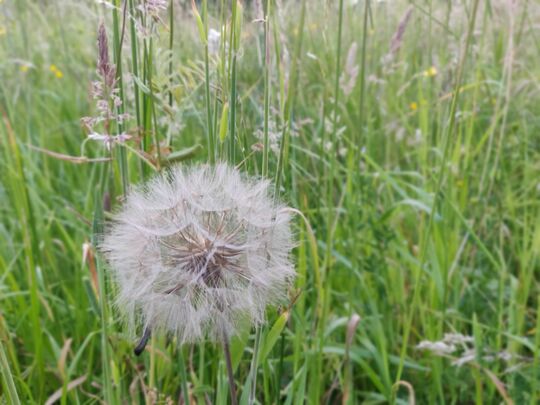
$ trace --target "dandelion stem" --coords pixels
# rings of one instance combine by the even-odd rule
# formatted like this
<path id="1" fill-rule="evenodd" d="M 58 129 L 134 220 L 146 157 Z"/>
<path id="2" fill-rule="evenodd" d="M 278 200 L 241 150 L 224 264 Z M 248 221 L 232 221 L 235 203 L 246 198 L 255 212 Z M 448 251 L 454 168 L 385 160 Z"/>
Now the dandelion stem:
<path id="1" fill-rule="evenodd" d="M 134 349 L 134 354 L 138 356 L 143 352 L 147 344 L 147 343 L 151 336 L 151 332 L 150 328 L 146 327 L 144 331 L 143 335 L 140 341 Z"/>
<path id="2" fill-rule="evenodd" d="M 232 361 L 229 344 L 228 338 L 224 335 L 223 342 L 223 346 L 225 358 L 228 377 L 229 386 L 230 390 L 231 402 L 232 405 L 237 405 L 237 396 L 235 384 L 234 379 L 234 374 L 232 365 Z"/>

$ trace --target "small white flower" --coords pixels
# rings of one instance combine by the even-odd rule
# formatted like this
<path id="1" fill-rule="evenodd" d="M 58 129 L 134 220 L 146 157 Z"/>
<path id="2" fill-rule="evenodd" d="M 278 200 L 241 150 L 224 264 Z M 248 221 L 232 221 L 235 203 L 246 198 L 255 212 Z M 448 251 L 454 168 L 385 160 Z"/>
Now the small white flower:
<path id="1" fill-rule="evenodd" d="M 216 30 L 211 28 L 208 32 L 208 49 L 209 53 L 214 55 L 218 53 L 219 51 L 220 46 L 221 34 L 220 32 Z"/>
<path id="2" fill-rule="evenodd" d="M 442 341 L 438 341 L 434 342 L 425 340 L 419 343 L 416 348 L 420 350 L 426 350 L 438 355 L 445 355 L 453 353 L 457 349 L 454 345 L 446 343 Z"/>
<path id="3" fill-rule="evenodd" d="M 332 147 L 333 147 L 333 143 L 329 141 L 326 141 L 324 144 L 324 150 L 327 152 L 331 151 Z"/>
<path id="4" fill-rule="evenodd" d="M 460 333 L 445 333 L 444 336 L 444 342 L 451 344 L 456 344 L 463 345 L 469 343 L 474 343 L 474 338 L 471 336 L 467 336 Z"/>
<path id="5" fill-rule="evenodd" d="M 265 307 L 283 302 L 295 274 L 289 255 L 293 246 L 289 210 L 275 201 L 269 192 L 269 181 L 251 178 L 224 164 L 213 166 L 203 165 L 188 169 L 177 166 L 167 174 L 160 175 L 130 193 L 123 207 L 117 214 L 101 245 L 118 285 L 117 307 L 125 314 L 132 329 L 140 324 L 147 330 L 173 333 L 180 343 L 193 342 L 206 338 L 216 341 L 238 334 L 242 326 L 250 323 L 261 324 L 264 320 Z"/>

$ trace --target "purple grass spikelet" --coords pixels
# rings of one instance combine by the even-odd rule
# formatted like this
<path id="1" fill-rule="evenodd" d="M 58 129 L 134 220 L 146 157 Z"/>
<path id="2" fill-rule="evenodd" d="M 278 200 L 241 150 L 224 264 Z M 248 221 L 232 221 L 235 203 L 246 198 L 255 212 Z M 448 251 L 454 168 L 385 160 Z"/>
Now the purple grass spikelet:
<path id="1" fill-rule="evenodd" d="M 103 80 L 106 86 L 112 89 L 114 86 L 116 79 L 116 67 L 110 63 L 109 56 L 109 52 L 107 36 L 105 27 L 103 23 L 101 23 L 98 30 L 98 57 L 97 70 L 98 74 Z"/>
<path id="2" fill-rule="evenodd" d="M 97 46 L 98 50 L 97 67 L 97 74 L 100 80 L 91 83 L 90 94 L 96 101 L 97 116 L 81 118 L 81 124 L 87 133 L 87 140 L 91 140 L 101 142 L 108 152 L 112 152 L 113 146 L 117 144 L 122 144 L 131 139 L 131 135 L 123 131 L 120 133 L 120 126 L 131 118 L 129 114 L 121 111 L 122 104 L 122 100 L 120 96 L 120 90 L 117 84 L 116 69 L 115 65 L 110 62 L 107 36 L 105 26 L 101 23 L 98 29 L 98 33 Z"/>

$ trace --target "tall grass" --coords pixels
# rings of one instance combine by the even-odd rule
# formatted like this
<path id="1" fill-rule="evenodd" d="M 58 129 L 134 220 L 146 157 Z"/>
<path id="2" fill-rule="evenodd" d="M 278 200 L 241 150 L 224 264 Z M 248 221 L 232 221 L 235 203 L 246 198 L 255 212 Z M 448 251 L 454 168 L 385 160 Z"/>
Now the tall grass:
<path id="1" fill-rule="evenodd" d="M 0 147 L 2 155 L 0 181 L 0 340 L 1 400 L 7 403 L 106 403 L 228 402 L 227 365 L 220 347 L 209 344 L 180 347 L 165 337 L 153 336 L 141 358 L 131 354 L 138 337 L 128 335 L 112 304 L 115 288 L 95 248 L 97 234 L 130 187 L 171 165 L 226 160 L 250 173 L 272 178 L 277 194 L 302 213 L 297 222 L 298 247 L 295 252 L 298 276 L 288 307 L 268 310 L 268 324 L 230 342 L 231 363 L 241 403 L 517 403 L 539 402 L 538 257 L 540 238 L 538 169 L 540 123 L 538 5 L 532 2 L 462 0 L 458 2 L 290 1 L 172 1 L 155 15 L 141 7 L 151 3 L 139 0 L 37 2 L 0 2 Z M 111 153 L 98 142 L 87 141 L 79 119 L 96 113 L 89 86 L 96 77 L 96 34 L 101 20 L 107 28 L 111 59 L 116 63 L 121 112 L 133 117 L 110 130 L 118 134 L 128 130 L 132 140 L 114 146 Z M 417 348 L 421 341 L 442 342 L 448 332 L 471 338 L 443 355 Z"/>

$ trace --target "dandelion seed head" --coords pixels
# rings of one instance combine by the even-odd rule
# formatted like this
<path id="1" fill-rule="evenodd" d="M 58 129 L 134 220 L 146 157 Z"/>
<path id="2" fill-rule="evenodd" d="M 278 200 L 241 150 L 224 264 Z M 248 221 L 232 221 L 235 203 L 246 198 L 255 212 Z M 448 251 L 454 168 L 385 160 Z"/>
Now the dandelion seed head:
<path id="1" fill-rule="evenodd" d="M 101 246 L 107 258 L 119 288 L 117 303 L 132 329 L 140 324 L 155 331 L 173 333 L 181 343 L 198 341 L 207 338 L 214 341 L 238 334 L 245 324 L 262 324 L 266 307 L 284 302 L 288 288 L 294 277 L 294 268 L 290 260 L 293 239 L 290 229 L 290 215 L 284 206 L 276 202 L 270 195 L 268 181 L 251 178 L 224 164 L 214 166 L 202 165 L 189 169 L 175 167 L 168 174 L 159 176 L 129 194 L 122 209 L 118 213 Z"/>

